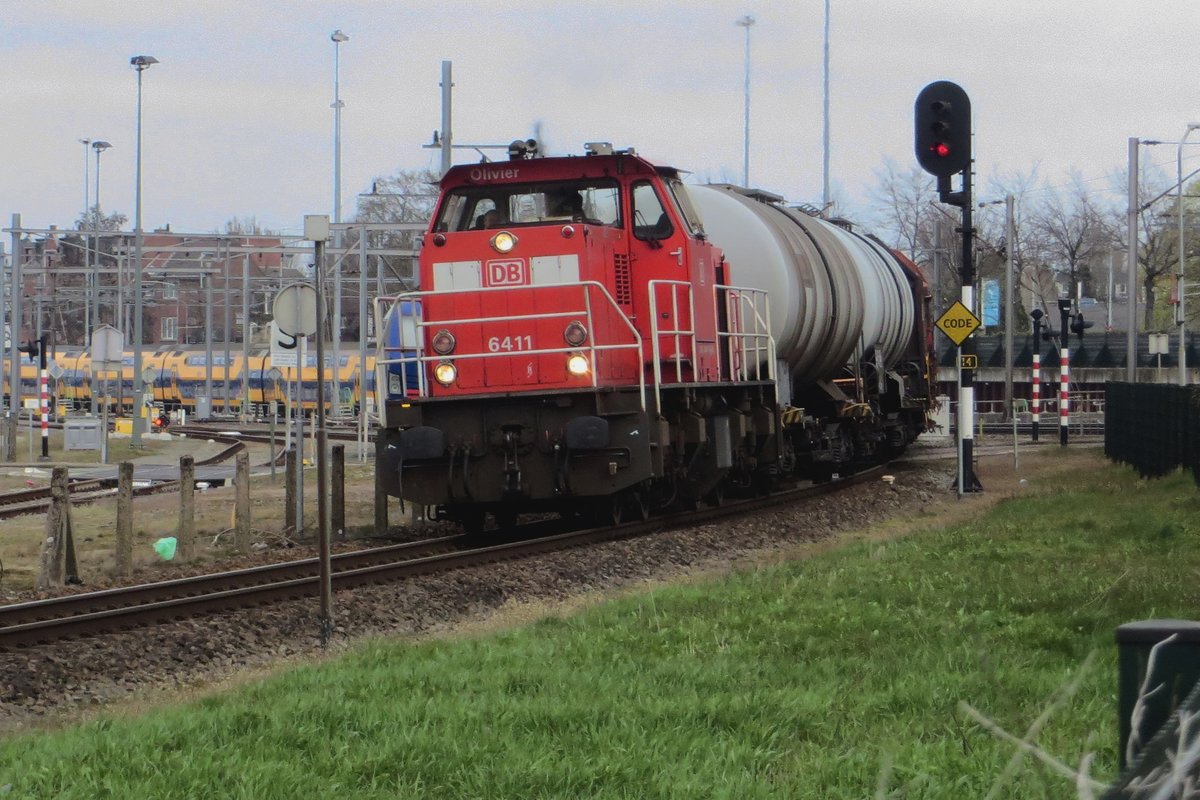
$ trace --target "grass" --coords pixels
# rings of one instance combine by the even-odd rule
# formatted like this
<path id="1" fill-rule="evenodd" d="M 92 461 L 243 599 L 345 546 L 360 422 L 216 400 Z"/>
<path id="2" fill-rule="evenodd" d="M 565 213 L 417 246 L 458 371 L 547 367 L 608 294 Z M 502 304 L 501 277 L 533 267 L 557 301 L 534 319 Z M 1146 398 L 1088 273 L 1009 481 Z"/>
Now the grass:
<path id="1" fill-rule="evenodd" d="M 224 695 L 131 718 L 110 717 L 58 732 L 21 735 L 0 741 L 0 785 L 11 783 L 11 797 L 283 797 L 743 798 L 984 797 L 1013 752 L 958 710 L 964 699 L 1019 737 L 1066 682 L 1081 677 L 1080 689 L 1048 723 L 1037 742 L 1070 764 L 1096 751 L 1093 774 L 1107 781 L 1116 766 L 1115 626 L 1136 619 L 1193 615 L 1200 597 L 1200 496 L 1188 475 L 1145 483 L 1122 468 L 1107 466 L 1057 481 L 1062 492 L 1008 501 L 970 522 L 886 542 L 866 541 L 803 561 L 739 573 L 714 583 L 664 588 L 498 634 L 438 641 L 369 643 L 339 661 L 306 666 Z M 1066 781 L 1027 759 L 996 797 L 1073 798 Z M 1097 666 L 1079 675 L 1094 650 Z"/>

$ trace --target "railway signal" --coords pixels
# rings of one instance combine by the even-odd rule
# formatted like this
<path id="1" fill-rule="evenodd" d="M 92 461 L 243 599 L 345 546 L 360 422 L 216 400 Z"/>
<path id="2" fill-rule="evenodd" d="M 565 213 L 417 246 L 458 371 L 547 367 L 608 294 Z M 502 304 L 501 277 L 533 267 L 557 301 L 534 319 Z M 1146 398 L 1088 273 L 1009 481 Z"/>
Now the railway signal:
<path id="1" fill-rule="evenodd" d="M 918 96 L 915 104 L 916 136 L 915 146 L 917 159 L 922 168 L 939 178 L 947 178 L 967 168 L 971 161 L 971 113 L 969 97 L 961 87 L 949 81 L 937 81 L 926 86 Z"/>
<path id="2" fill-rule="evenodd" d="M 971 153 L 971 109 L 969 96 L 958 84 L 944 80 L 931 83 L 922 89 L 915 100 L 915 155 L 921 167 L 936 177 L 940 201 L 962 208 L 961 306 L 973 319 L 975 270 L 973 243 Z M 983 490 L 973 467 L 974 390 L 972 370 L 959 368 L 959 417 L 957 426 L 959 445 L 958 494 Z M 970 338 L 969 320 L 959 318 L 938 326 L 959 345 L 960 364 L 975 356 L 975 344 Z M 952 191 L 951 177 L 961 172 L 961 189 L 957 192 Z"/>

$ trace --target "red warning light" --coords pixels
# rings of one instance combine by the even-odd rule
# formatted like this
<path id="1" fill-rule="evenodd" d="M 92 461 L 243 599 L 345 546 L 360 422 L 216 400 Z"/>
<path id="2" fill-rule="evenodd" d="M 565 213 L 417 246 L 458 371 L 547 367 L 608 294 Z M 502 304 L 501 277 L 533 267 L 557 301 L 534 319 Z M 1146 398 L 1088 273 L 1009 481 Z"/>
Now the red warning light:
<path id="1" fill-rule="evenodd" d="M 940 158 L 947 158 L 951 153 L 951 149 L 949 145 L 944 142 L 937 142 L 933 148 L 934 154 Z"/>

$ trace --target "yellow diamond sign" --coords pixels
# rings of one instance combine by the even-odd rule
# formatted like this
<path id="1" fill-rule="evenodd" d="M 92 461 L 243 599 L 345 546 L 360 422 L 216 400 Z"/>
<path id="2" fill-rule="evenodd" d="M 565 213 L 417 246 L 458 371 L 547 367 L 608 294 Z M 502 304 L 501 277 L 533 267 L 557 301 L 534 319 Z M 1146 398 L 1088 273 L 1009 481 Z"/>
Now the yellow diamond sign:
<path id="1" fill-rule="evenodd" d="M 956 301 L 934 324 L 957 345 L 961 345 L 973 332 L 981 326 L 981 321 L 965 306 L 960 301 Z"/>

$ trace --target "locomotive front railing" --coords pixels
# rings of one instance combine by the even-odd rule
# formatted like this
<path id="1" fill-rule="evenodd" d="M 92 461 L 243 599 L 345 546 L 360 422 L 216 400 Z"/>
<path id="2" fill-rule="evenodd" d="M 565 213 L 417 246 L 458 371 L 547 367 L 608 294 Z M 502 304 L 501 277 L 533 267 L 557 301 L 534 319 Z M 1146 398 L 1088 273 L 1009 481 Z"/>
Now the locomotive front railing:
<path id="1" fill-rule="evenodd" d="M 724 292 L 726 317 L 728 321 L 728 331 L 718 331 L 718 339 L 726 339 L 732 378 L 739 380 L 764 380 L 763 363 L 767 364 L 765 379 L 776 380 L 776 358 L 775 341 L 770 332 L 771 328 L 769 297 L 765 290 L 725 285 L 717 285 L 716 289 L 718 293 Z"/>
<path id="2" fill-rule="evenodd" d="M 690 346 L 694 365 L 696 354 L 696 347 L 694 322 L 695 318 L 691 282 L 675 280 L 653 280 L 648 283 L 649 296 L 655 401 L 656 408 L 661 408 L 662 365 L 664 360 L 661 351 L 661 338 L 665 336 L 671 337 L 674 352 L 666 358 L 674 367 L 676 382 L 682 382 L 685 357 L 681 345 L 686 341 Z M 672 324 L 670 328 L 660 326 L 660 317 L 658 297 L 660 287 L 668 289 Z M 681 297 L 687 308 L 687 327 L 681 327 L 680 306 Z"/>
<path id="3" fill-rule="evenodd" d="M 399 393 L 406 396 L 414 389 L 416 398 L 430 397 L 427 364 L 446 360 L 448 356 L 425 353 L 425 328 L 492 323 L 520 323 L 551 319 L 585 319 L 589 340 L 583 345 L 520 350 L 521 356 L 564 355 L 586 351 L 589 357 L 591 386 L 598 387 L 597 354 L 624 350 L 635 352 L 639 364 L 644 362 L 642 337 L 603 284 L 595 281 L 582 281 L 577 283 L 510 286 L 411 292 L 392 297 L 377 297 L 375 307 L 377 327 L 381 343 L 376 360 L 376 400 L 381 409 L 388 394 L 396 394 L 388 378 L 396 375 L 389 367 L 399 366 Z M 577 288 L 581 291 L 581 308 L 525 314 L 440 319 L 435 322 L 426 322 L 421 315 L 422 302 L 435 297 L 476 296 L 486 293 L 560 291 Z M 597 291 L 605 306 L 630 335 L 631 342 L 597 343 L 596 311 L 593 307 L 592 290 Z M 513 358 L 513 351 L 496 352 L 452 353 L 453 361 Z M 641 410 L 646 409 L 646 390 L 644 372 L 639 367 L 637 371 Z M 416 386 L 409 386 L 408 366 L 415 367 Z M 393 343 L 390 338 L 393 324 L 397 326 L 397 342 Z M 411 313 L 403 315 L 406 305 Z"/>

